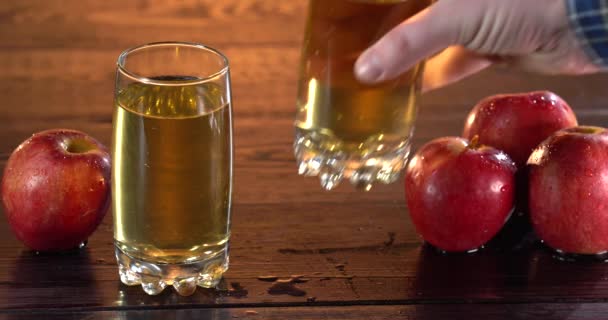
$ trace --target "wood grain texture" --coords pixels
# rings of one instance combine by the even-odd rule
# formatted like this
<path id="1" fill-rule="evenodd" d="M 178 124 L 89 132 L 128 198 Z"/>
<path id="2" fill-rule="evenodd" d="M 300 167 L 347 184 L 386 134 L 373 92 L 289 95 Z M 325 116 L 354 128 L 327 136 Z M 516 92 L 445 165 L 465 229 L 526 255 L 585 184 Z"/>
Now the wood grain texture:
<path id="1" fill-rule="evenodd" d="M 174 40 L 201 42 L 223 50 L 231 61 L 235 118 L 235 186 L 230 268 L 219 291 L 201 290 L 191 297 L 179 297 L 169 290 L 156 297 L 146 296 L 139 287 L 126 287 L 119 283 L 113 254 L 111 213 L 90 240 L 87 249 L 70 255 L 37 255 L 23 248 L 12 235 L 3 214 L 0 218 L 0 319 L 50 318 L 99 319 L 211 318 L 296 319 L 462 319 L 602 319 L 608 306 L 608 269 L 597 263 L 563 263 L 552 258 L 552 253 L 537 243 L 524 243 L 520 248 L 497 243 L 476 255 L 442 255 L 421 244 L 408 218 L 402 183 L 377 187 L 364 194 L 344 185 L 331 192 L 321 191 L 317 179 L 298 177 L 292 150 L 297 66 L 306 1 L 237 0 L 173 1 L 148 0 L 128 1 L 102 1 L 86 0 L 52 1 L 25 0 L 0 2 L 0 165 L 1 170 L 13 149 L 33 132 L 60 127 L 84 130 L 108 145 L 110 141 L 115 59 L 127 47 L 153 41 Z M 564 97 L 576 111 L 580 123 L 608 126 L 608 75 L 577 77 L 550 77 L 529 75 L 503 69 L 492 69 L 450 86 L 422 96 L 414 141 L 415 148 L 435 137 L 460 134 L 466 114 L 481 97 L 497 93 L 549 89 Z M 273 283 L 257 280 L 260 275 L 288 276 L 302 273 L 309 281 L 295 285 L 306 294 L 301 296 L 268 292 Z M 244 289 L 231 291 L 232 283 L 238 282 Z"/>
<path id="2" fill-rule="evenodd" d="M 223 309 L 208 308 L 204 309 L 170 309 L 160 310 L 156 309 L 146 310 L 139 309 L 129 310 L 97 311 L 82 311 L 72 312 L 58 311 L 47 313 L 34 312 L 23 314 L 8 314 L 0 315 L 0 319 L 16 319 L 23 320 L 38 319 L 42 316 L 48 320 L 70 319 L 105 320 L 144 320 L 167 319 L 202 319 L 223 320 L 246 319 L 254 320 L 313 319 L 335 319 L 406 320 L 417 319 L 421 320 L 444 319 L 457 320 L 480 319 L 515 320 L 598 320 L 607 319 L 608 304 L 559 304 L 503 304 L 499 305 L 485 304 L 434 304 L 399 306 L 372 306 L 310 307 L 241 308 Z"/>
<path id="3" fill-rule="evenodd" d="M 403 203 L 389 204 L 359 204 L 344 211 L 342 203 L 304 203 L 253 205 L 237 205 L 234 212 L 234 234 L 231 256 L 231 267 L 219 291 L 201 290 L 191 297 L 179 297 L 169 290 L 158 296 L 146 296 L 139 287 L 125 287 L 119 283 L 111 243 L 111 226 L 108 218 L 90 240 L 89 248 L 75 255 L 55 256 L 40 256 L 24 250 L 7 235 L 2 243 L 0 266 L 0 298 L 4 310 L 87 308 L 167 307 L 171 306 L 194 307 L 224 306 L 241 307 L 318 305 L 457 303 L 479 302 L 503 303 L 608 302 L 608 271 L 602 263 L 564 263 L 554 259 L 549 251 L 536 245 L 513 251 L 496 246 L 476 255 L 442 255 L 425 246 L 421 246 L 406 217 Z M 307 293 L 303 296 L 273 295 L 268 291 L 272 283 L 258 280 L 258 276 L 271 275 L 286 278 L 295 274 L 304 275 L 310 281 L 295 286 Z M 245 289 L 234 293 L 229 290 L 234 281 Z"/>

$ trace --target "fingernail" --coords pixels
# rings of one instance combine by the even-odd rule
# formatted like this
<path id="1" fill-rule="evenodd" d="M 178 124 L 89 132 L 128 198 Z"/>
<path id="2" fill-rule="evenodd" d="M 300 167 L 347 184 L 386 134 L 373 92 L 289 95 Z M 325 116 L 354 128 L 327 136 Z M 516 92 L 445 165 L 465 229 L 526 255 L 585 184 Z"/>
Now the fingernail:
<path id="1" fill-rule="evenodd" d="M 365 82 L 375 82 L 379 80 L 382 74 L 382 70 L 378 60 L 376 56 L 373 53 L 367 52 L 360 57 L 355 66 L 355 73 L 358 79 Z"/>

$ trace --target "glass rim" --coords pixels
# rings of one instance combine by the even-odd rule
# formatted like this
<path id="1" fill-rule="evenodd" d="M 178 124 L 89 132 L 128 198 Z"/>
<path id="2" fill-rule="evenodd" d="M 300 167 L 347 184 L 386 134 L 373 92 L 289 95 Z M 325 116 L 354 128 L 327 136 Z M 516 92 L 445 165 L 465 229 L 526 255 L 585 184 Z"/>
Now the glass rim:
<path id="1" fill-rule="evenodd" d="M 169 41 L 165 41 L 161 42 L 153 42 L 144 44 L 129 48 L 121 52 L 116 63 L 118 70 L 126 76 L 133 80 L 147 84 L 160 85 L 160 86 L 191 85 L 202 84 L 211 81 L 224 74 L 228 73 L 229 69 L 229 60 L 224 54 L 215 48 L 198 43 L 191 42 Z M 211 53 L 219 57 L 223 63 L 223 67 L 216 72 L 204 77 L 191 80 L 163 80 L 153 79 L 130 71 L 123 65 L 128 55 L 139 51 L 155 47 L 170 47 L 168 46 L 181 47 L 186 47 L 198 49 Z"/>

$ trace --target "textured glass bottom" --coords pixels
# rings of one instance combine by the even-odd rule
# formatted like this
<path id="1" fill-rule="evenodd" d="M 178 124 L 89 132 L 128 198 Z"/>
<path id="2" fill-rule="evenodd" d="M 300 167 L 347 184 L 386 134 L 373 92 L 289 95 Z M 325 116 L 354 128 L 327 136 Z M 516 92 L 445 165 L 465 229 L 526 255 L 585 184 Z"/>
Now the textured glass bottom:
<path id="1" fill-rule="evenodd" d="M 608 251 L 605 251 L 594 254 L 580 254 L 568 253 L 561 250 L 551 249 L 554 253 L 553 257 L 560 261 L 577 262 L 608 262 Z"/>
<path id="2" fill-rule="evenodd" d="M 185 296 L 192 295 L 196 290 L 197 286 L 208 288 L 215 288 L 228 268 L 229 259 L 228 254 L 228 243 L 225 243 L 224 247 L 214 255 L 208 259 L 176 264 L 158 263 L 147 261 L 130 256 L 124 252 L 117 246 L 115 246 L 115 253 L 118 264 L 120 279 L 123 284 L 131 286 L 140 285 L 147 294 L 154 295 L 161 293 L 168 286 L 172 286 L 179 295 Z"/>
<path id="3" fill-rule="evenodd" d="M 294 150 L 299 174 L 306 176 L 319 176 L 322 187 L 326 190 L 334 189 L 345 179 L 357 188 L 369 191 L 375 183 L 389 184 L 398 180 L 403 169 L 404 169 L 409 156 L 411 147 L 410 136 L 396 140 L 389 140 L 380 135 L 371 138 L 364 142 L 357 145 L 344 143 L 314 131 L 308 131 L 297 129 Z"/>

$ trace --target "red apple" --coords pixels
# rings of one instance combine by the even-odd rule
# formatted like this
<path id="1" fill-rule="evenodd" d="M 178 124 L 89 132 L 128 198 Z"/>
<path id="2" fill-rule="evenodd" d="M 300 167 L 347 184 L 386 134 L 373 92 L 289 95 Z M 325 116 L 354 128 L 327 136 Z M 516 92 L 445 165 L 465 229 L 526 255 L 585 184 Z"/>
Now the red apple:
<path id="1" fill-rule="evenodd" d="M 533 227 L 539 237 L 549 246 L 567 253 L 584 254 L 596 254 L 608 250 L 608 130 L 597 127 L 582 126 L 558 131 L 536 148 L 528 160 L 529 178 L 529 213 Z"/>
<path id="2" fill-rule="evenodd" d="M 566 102 L 554 93 L 546 91 L 537 91 L 528 93 L 496 95 L 488 97 L 479 102 L 470 112 L 466 121 L 463 133 L 463 137 L 470 139 L 477 135 L 481 144 L 488 145 L 504 151 L 510 156 L 519 168 L 524 167 L 529 156 L 536 146 L 556 131 L 565 128 L 577 126 L 577 120 L 572 110 Z"/>
<path id="3" fill-rule="evenodd" d="M 55 251 L 76 248 L 91 235 L 100 223 L 109 206 L 111 165 L 107 149 L 98 141 L 82 132 L 64 129 L 56 129 L 36 133 L 17 147 L 10 157 L 6 165 L 1 185 L 2 201 L 8 221 L 17 238 L 32 249 L 40 251 Z"/>
<path id="4" fill-rule="evenodd" d="M 454 252 L 472 251 L 483 245 L 496 235 L 509 217 L 514 207 L 516 166 L 507 154 L 491 147 L 478 145 L 474 142 L 470 144 L 467 140 L 459 137 L 444 137 L 432 141 L 423 146 L 411 159 L 406 170 L 405 183 L 407 204 L 412 221 L 421 237 L 434 246 L 445 251 Z"/>

